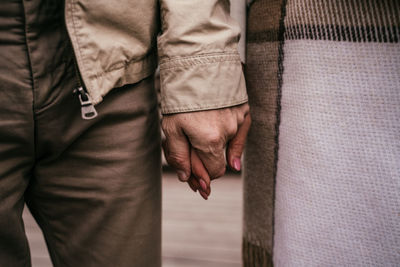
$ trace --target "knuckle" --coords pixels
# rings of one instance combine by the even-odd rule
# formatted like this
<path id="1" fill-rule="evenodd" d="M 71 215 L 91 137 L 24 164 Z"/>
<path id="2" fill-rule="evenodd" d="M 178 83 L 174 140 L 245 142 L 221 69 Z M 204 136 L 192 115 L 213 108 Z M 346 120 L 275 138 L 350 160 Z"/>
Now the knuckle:
<path id="1" fill-rule="evenodd" d="M 230 138 L 236 135 L 238 129 L 238 125 L 233 123 L 229 125 L 227 131 L 227 133 Z"/>
<path id="2" fill-rule="evenodd" d="M 237 118 L 238 124 L 238 125 L 242 125 L 243 124 L 245 119 L 244 114 L 242 114 L 242 113 L 238 115 L 238 120 Z"/>
<path id="3" fill-rule="evenodd" d="M 243 104 L 240 108 L 242 114 L 243 113 L 245 116 L 248 112 L 249 114 L 250 109 L 249 105 L 247 104 L 249 103 L 247 103 Z"/>
<path id="4" fill-rule="evenodd" d="M 241 152 L 245 144 L 243 144 L 245 143 L 241 141 L 237 141 L 230 144 L 230 150 L 233 151 L 237 152 Z"/>
<path id="5" fill-rule="evenodd" d="M 166 158 L 169 164 L 173 165 L 175 167 L 185 166 L 186 162 L 186 160 L 181 155 L 174 153 L 170 151 L 169 152 L 167 156 L 166 154 Z"/>
<path id="6" fill-rule="evenodd" d="M 209 145 L 216 147 L 220 145 L 222 143 L 223 139 L 223 138 L 220 132 L 215 130 L 213 131 L 209 131 L 207 134 L 206 140 Z"/>

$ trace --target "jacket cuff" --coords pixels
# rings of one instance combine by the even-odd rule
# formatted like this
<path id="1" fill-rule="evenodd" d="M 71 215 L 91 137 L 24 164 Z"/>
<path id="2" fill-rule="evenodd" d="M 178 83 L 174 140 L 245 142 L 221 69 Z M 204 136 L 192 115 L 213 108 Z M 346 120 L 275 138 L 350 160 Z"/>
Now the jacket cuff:
<path id="1" fill-rule="evenodd" d="M 176 58 L 175 59 L 165 58 L 161 60 L 160 65 L 161 91 L 161 110 L 163 114 L 170 114 L 223 108 L 238 105 L 247 102 L 246 86 L 239 54 L 235 51 L 230 53 L 218 53 Z"/>

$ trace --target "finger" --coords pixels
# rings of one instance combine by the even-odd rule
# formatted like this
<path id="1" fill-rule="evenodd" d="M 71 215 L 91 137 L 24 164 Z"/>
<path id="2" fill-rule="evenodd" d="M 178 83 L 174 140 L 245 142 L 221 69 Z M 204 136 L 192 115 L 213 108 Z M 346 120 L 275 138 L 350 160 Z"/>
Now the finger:
<path id="1" fill-rule="evenodd" d="M 221 146 L 220 148 L 210 149 L 209 151 L 195 150 L 198 156 L 206 170 L 211 180 L 216 179 L 224 175 L 226 170 L 225 151 L 224 147 Z"/>
<path id="2" fill-rule="evenodd" d="M 205 167 L 194 149 L 191 149 L 191 163 L 192 175 L 194 175 L 197 179 L 201 189 L 209 196 L 210 190 L 210 184 L 211 180 Z"/>
<path id="3" fill-rule="evenodd" d="M 189 186 L 190 186 L 193 191 L 197 192 L 197 189 L 199 193 L 203 198 L 203 199 L 207 200 L 209 195 L 208 191 L 209 192 L 210 192 L 208 189 L 207 193 L 205 190 L 204 192 L 202 188 L 201 188 L 197 178 L 196 178 L 193 176 L 191 176 L 188 181 Z"/>
<path id="4" fill-rule="evenodd" d="M 195 192 L 197 192 L 198 189 L 199 191 L 200 186 L 197 180 L 194 176 L 191 176 L 188 180 L 188 184 L 191 189 Z"/>
<path id="5" fill-rule="evenodd" d="M 199 193 L 203 198 L 203 199 L 207 200 L 209 195 L 210 194 L 206 192 L 210 192 L 210 190 L 206 191 L 203 191 L 199 184 L 198 179 L 193 176 L 191 176 L 188 181 L 188 183 L 191 189 L 195 192 L 199 191 Z"/>
<path id="6" fill-rule="evenodd" d="M 176 171 L 179 179 L 184 182 L 188 180 L 190 176 L 191 172 L 190 161 L 190 153 L 189 144 L 187 138 L 183 132 L 179 129 L 172 127 L 168 128 L 163 126 L 164 131 L 166 138 L 163 144 L 164 151 L 165 157 L 169 165 L 173 167 Z"/>
<path id="7" fill-rule="evenodd" d="M 202 196 L 204 200 L 208 200 L 208 196 L 207 193 L 201 190 L 199 190 L 199 194 Z"/>
<path id="8" fill-rule="evenodd" d="M 251 122 L 251 118 L 249 113 L 245 116 L 243 124 L 240 126 L 236 135 L 233 139 L 231 139 L 228 145 L 227 152 L 227 159 L 229 166 L 233 169 L 237 171 L 241 171 L 241 158 L 246 141 L 247 135 L 250 128 Z"/>

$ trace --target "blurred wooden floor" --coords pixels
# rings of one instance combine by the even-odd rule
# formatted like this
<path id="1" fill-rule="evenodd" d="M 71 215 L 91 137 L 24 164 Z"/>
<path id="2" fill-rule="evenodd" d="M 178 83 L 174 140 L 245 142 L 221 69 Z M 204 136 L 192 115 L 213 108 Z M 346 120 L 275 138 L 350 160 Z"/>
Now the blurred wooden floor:
<path id="1" fill-rule="evenodd" d="M 242 183 L 237 175 L 229 174 L 219 180 L 213 182 L 211 197 L 206 201 L 189 189 L 187 185 L 179 182 L 171 172 L 165 172 L 163 176 L 163 240 L 162 244 L 163 254 L 163 267 L 241 267 L 241 240 L 242 198 Z M 30 214 L 25 210 L 24 217 L 27 235 L 30 243 L 33 267 L 52 267 L 41 233 Z"/>

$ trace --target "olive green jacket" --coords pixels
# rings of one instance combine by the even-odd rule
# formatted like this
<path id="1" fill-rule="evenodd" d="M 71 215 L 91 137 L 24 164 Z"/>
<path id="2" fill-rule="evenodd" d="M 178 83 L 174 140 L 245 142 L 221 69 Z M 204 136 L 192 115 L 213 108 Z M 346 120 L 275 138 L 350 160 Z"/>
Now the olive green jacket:
<path id="1" fill-rule="evenodd" d="M 153 73 L 158 62 L 160 66 L 161 86 L 161 104 L 163 114 L 220 108 L 237 105 L 247 101 L 247 97 L 240 59 L 237 49 L 240 31 L 239 27 L 229 16 L 229 0 L 121 0 L 117 1 L 103 0 L 65 0 L 65 12 L 67 29 L 72 43 L 83 82 L 95 105 L 112 89 L 123 85 L 137 82 Z"/>

